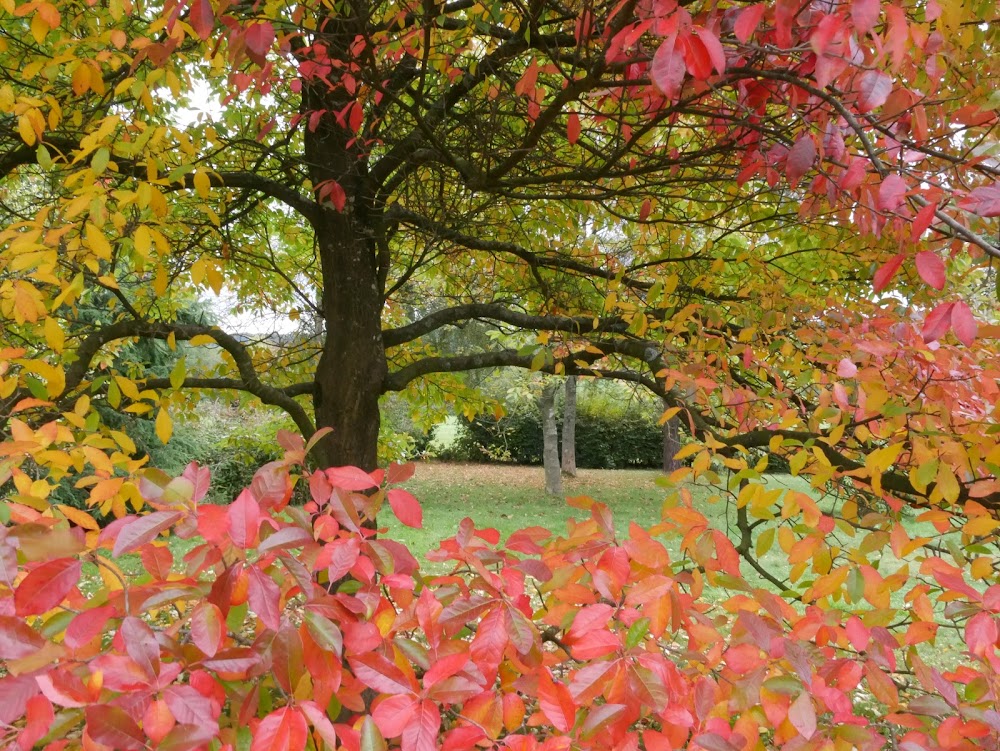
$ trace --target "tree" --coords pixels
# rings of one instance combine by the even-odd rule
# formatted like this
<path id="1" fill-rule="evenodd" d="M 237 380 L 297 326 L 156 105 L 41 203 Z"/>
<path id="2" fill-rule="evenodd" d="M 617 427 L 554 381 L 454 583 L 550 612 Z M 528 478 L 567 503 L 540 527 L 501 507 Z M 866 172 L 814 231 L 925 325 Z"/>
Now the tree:
<path id="1" fill-rule="evenodd" d="M 562 495 L 562 483 L 559 456 L 559 439 L 555 408 L 555 398 L 558 387 L 558 381 L 550 379 L 544 383 L 538 401 L 538 405 L 541 419 L 543 438 L 543 463 L 545 479 L 545 492 L 550 495 Z"/>
<path id="2" fill-rule="evenodd" d="M 508 366 L 643 382 L 687 412 L 695 430 L 710 404 L 679 400 L 666 373 L 688 371 L 703 326 L 737 337 L 763 315 L 819 316 L 827 295 L 858 302 L 866 295 L 872 268 L 878 290 L 891 282 L 918 305 L 945 282 L 943 251 L 957 252 L 953 267 L 994 257 L 995 169 L 979 152 L 990 147 L 995 118 L 988 101 L 996 35 L 991 9 L 858 2 L 791 11 L 786 2 L 748 6 L 674 2 L 566 5 L 557 2 L 419 5 L 172 2 L 137 13 L 130 3 L 103 8 L 62 1 L 3 5 L 0 170 L 10 196 L 43 177 L 53 198 L 42 206 L 9 206 L 13 220 L 2 235 L 6 435 L 13 415 L 33 429 L 52 421 L 80 437 L 81 428 L 61 416 L 101 399 L 156 413 L 164 436 L 186 389 L 241 389 L 288 413 L 303 434 L 333 426 L 316 452 L 321 464 L 375 466 L 379 396 L 401 390 L 416 398 L 460 392 L 463 370 Z M 288 349 L 254 345 L 214 327 L 178 323 L 176 296 L 192 289 L 235 291 L 241 310 L 275 309 L 323 324 Z M 107 360 L 125 340 L 213 341 L 225 352 L 226 368 L 167 379 L 110 372 Z M 529 350 L 495 346 L 459 355 L 437 354 L 427 337 L 470 321 L 539 335 Z M 962 300 L 934 305 L 924 333 L 971 341 L 974 322 Z M 97 288 L 111 293 L 115 322 L 84 331 L 75 311 Z M 170 100 L 193 106 L 206 93 L 223 101 L 197 118 Z M 87 460 L 72 449 L 57 471 Z M 766 342 L 752 336 L 745 346 L 760 352 Z"/>
<path id="3" fill-rule="evenodd" d="M 561 472 L 571 477 L 577 477 L 576 452 L 576 438 L 577 392 L 577 376 L 569 376 L 565 382 L 564 412 L 563 416 L 561 446 Z"/>

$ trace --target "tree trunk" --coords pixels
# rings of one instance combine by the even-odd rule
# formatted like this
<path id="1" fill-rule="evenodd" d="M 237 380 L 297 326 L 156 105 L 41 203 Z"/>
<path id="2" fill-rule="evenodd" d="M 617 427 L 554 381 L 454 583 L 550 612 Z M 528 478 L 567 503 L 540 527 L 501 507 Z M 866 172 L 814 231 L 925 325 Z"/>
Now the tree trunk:
<path id="1" fill-rule="evenodd" d="M 383 295 L 378 270 L 375 239 L 379 213 L 375 208 L 365 160 L 352 136 L 330 113 L 303 133 L 306 163 L 310 165 L 310 177 L 319 197 L 328 196 L 317 216 L 312 219 L 322 276 L 321 310 L 325 325 L 325 338 L 316 371 L 314 400 L 316 428 L 330 427 L 334 431 L 317 445 L 316 459 L 323 466 L 355 465 L 369 471 L 376 468 L 380 419 L 379 402 L 388 370 L 381 330 Z M 343 92 L 331 94 L 324 84 L 309 86 L 303 95 L 303 111 L 340 112 L 346 101 Z M 342 189 L 345 200 L 339 207 L 330 188 L 334 182 Z M 342 38 L 331 35 L 331 41 L 347 45 L 354 36 L 345 32 Z"/>
<path id="2" fill-rule="evenodd" d="M 663 445 L 663 472 L 670 473 L 680 468 L 684 463 L 675 459 L 674 456 L 680 451 L 679 428 L 679 422 L 676 415 L 665 422 L 662 427 Z"/>
<path id="3" fill-rule="evenodd" d="M 558 385 L 556 381 L 548 381 L 544 387 L 541 396 L 538 401 L 542 419 L 543 435 L 543 461 L 545 473 L 545 485 L 546 493 L 553 495 L 562 495 L 562 485 L 559 458 L 558 432 L 555 414 L 555 396 Z"/>
<path id="4" fill-rule="evenodd" d="M 565 400 L 564 407 L 561 455 L 562 474 L 572 477 L 577 477 L 577 470 L 575 444 L 577 381 L 576 376 L 570 376 L 566 379 L 565 388 Z"/>

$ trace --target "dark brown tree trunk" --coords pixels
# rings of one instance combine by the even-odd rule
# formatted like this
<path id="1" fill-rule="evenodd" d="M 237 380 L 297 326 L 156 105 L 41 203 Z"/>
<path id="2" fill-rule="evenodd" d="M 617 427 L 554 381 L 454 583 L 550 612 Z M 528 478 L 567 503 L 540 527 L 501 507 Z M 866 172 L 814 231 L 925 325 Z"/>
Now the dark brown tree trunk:
<path id="1" fill-rule="evenodd" d="M 558 384 L 553 380 L 547 382 L 538 401 L 542 419 L 543 437 L 543 460 L 545 475 L 545 483 L 546 493 L 553 495 L 562 495 L 562 485 L 559 458 L 558 431 L 555 414 L 555 396 Z"/>
<path id="2" fill-rule="evenodd" d="M 322 83 L 308 88 L 303 98 L 303 110 L 327 112 L 314 129 L 304 129 L 304 150 L 313 186 L 323 206 L 312 221 L 322 276 L 321 311 L 324 319 L 325 337 L 315 376 L 315 420 L 317 428 L 330 427 L 334 431 L 317 445 L 316 459 L 323 466 L 355 465 L 369 471 L 376 467 L 380 419 L 379 402 L 388 368 L 381 330 L 383 295 L 378 273 L 374 225 L 379 220 L 367 174 L 366 162 L 350 132 L 337 122 L 332 113 L 340 111 L 348 100 L 331 94 Z M 346 44 L 354 36 L 346 33 L 341 41 Z M 347 199 L 338 207 L 340 190 Z M 330 190 L 335 182 L 339 189 Z"/>
<path id="3" fill-rule="evenodd" d="M 570 376 L 566 379 L 561 452 L 562 473 L 571 477 L 577 477 L 577 470 L 575 444 L 577 380 L 576 376 Z"/>
<path id="4" fill-rule="evenodd" d="M 676 415 L 665 422 L 662 427 L 663 445 L 663 472 L 668 473 L 672 472 L 682 467 L 682 462 L 673 458 L 681 450 L 679 435 L 679 422 Z"/>

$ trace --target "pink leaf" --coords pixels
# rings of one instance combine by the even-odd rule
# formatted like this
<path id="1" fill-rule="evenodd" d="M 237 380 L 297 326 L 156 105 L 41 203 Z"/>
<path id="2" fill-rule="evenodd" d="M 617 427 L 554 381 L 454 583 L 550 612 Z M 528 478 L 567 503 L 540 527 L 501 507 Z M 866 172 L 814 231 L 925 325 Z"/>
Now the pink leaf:
<path id="1" fill-rule="evenodd" d="M 683 54 L 677 47 L 675 34 L 664 39 L 653 58 L 650 71 L 651 78 L 666 98 L 672 101 L 678 99 L 686 70 Z"/>
<path id="2" fill-rule="evenodd" d="M 413 695 L 414 687 L 411 681 L 397 665 L 378 653 L 369 653 L 350 659 L 351 670 L 358 679 L 367 686 L 379 692 L 392 695 L 402 694 Z"/>
<path id="3" fill-rule="evenodd" d="M 63 641 L 65 645 L 74 649 L 85 644 L 104 631 L 109 621 L 115 614 L 115 607 L 108 605 L 84 611 L 74 617 L 66 629 Z"/>
<path id="4" fill-rule="evenodd" d="M 23 658 L 36 653 L 47 643 L 44 638 L 20 619 L 8 616 L 0 616 L 0 660 L 14 660 Z"/>
<path id="5" fill-rule="evenodd" d="M 844 358 L 839 361 L 837 369 L 837 376 L 844 378 L 852 378 L 857 374 L 858 370 L 857 366 L 848 358 Z"/>
<path id="6" fill-rule="evenodd" d="M 892 211 L 899 207 L 905 199 L 907 188 L 906 184 L 902 177 L 897 174 L 893 173 L 885 177 L 885 178 L 880 186 L 877 203 L 877 209 L 885 211 Z"/>
<path id="7" fill-rule="evenodd" d="M 930 286 L 937 290 L 941 290 L 945 286 L 946 278 L 946 271 L 944 263 L 936 253 L 929 251 L 918 252 L 915 258 L 916 266 L 920 277 Z"/>
<path id="8" fill-rule="evenodd" d="M 388 697 L 379 702 L 372 712 L 372 717 L 384 738 L 393 738 L 401 735 L 413 716 L 418 706 L 418 700 L 410 694 L 396 694 Z"/>
<path id="9" fill-rule="evenodd" d="M 802 692 L 789 708 L 788 713 L 788 720 L 801 736 L 807 740 L 815 734 L 817 727 L 815 709 L 812 699 L 808 692 Z"/>
<path id="10" fill-rule="evenodd" d="M 991 217 L 1000 216 L 1000 182 L 992 185 L 974 189 L 964 198 L 958 204 L 961 208 L 984 217 Z"/>
<path id="11" fill-rule="evenodd" d="M 275 40 L 275 32 L 271 23 L 266 21 L 251 24 L 246 30 L 244 40 L 247 50 L 253 60 L 259 64 L 263 64 L 264 59 Z"/>
<path id="12" fill-rule="evenodd" d="M 211 35 L 214 29 L 215 18 L 213 9 L 209 0 L 193 0 L 190 7 L 188 20 L 192 28 L 201 40 L 207 40 Z"/>
<path id="13" fill-rule="evenodd" d="M 876 70 L 869 70 L 861 75 L 857 90 L 858 97 L 857 102 L 858 110 L 863 113 L 869 112 L 884 104 L 892 90 L 892 80 L 886 73 Z"/>
<path id="14" fill-rule="evenodd" d="M 119 630 L 127 652 L 132 659 L 148 677 L 152 683 L 160 672 L 160 652 L 156 637 L 152 630 L 144 621 L 134 616 L 128 616 L 123 620 Z"/>
<path id="15" fill-rule="evenodd" d="M 278 586 L 271 577 L 255 565 L 248 567 L 248 594 L 250 606 L 263 625 L 274 631 L 279 631 L 281 622 L 280 593 Z"/>
<path id="16" fill-rule="evenodd" d="M 119 557 L 125 553 L 131 552 L 154 539 L 163 531 L 167 529 L 181 519 L 182 514 L 178 512 L 166 511 L 157 511 L 141 517 L 133 517 L 119 528 L 113 551 L 114 557 Z"/>
<path id="17" fill-rule="evenodd" d="M 747 7 L 741 10 L 734 26 L 734 32 L 737 38 L 742 44 L 746 44 L 758 27 L 766 9 L 765 4 L 757 4 Z"/>
<path id="18" fill-rule="evenodd" d="M 47 562 L 34 569 L 21 581 L 14 594 L 15 613 L 21 616 L 45 613 L 60 604 L 79 581 L 83 565 L 79 560 L 71 558 L 63 558 Z"/>
<path id="19" fill-rule="evenodd" d="M 851 7 L 851 17 L 857 30 L 861 35 L 865 34 L 873 28 L 877 22 L 880 14 L 880 0 L 853 0 Z"/>
<path id="20" fill-rule="evenodd" d="M 991 613 L 981 612 L 970 618 L 966 625 L 965 640 L 970 652 L 974 655 L 982 657 L 993 652 L 997 641 L 1000 636 L 995 618 Z"/>
<path id="21" fill-rule="evenodd" d="M 968 305 L 962 301 L 957 301 L 952 308 L 951 319 L 952 329 L 956 337 L 966 346 L 971 346 L 976 338 L 978 327 L 977 323 Z"/>
<path id="22" fill-rule="evenodd" d="M 377 483 L 372 479 L 370 475 L 358 467 L 350 466 L 327 468 L 324 473 L 333 486 L 351 491 L 362 491 L 378 487 Z"/>
<path id="23" fill-rule="evenodd" d="M 799 138 L 788 153 L 786 164 L 786 175 L 789 181 L 793 186 L 797 184 L 800 178 L 812 167 L 815 160 L 816 152 L 815 144 L 811 136 L 807 132 Z"/>
<path id="24" fill-rule="evenodd" d="M 395 515 L 404 525 L 414 528 L 422 528 L 422 510 L 419 501 L 408 491 L 398 488 L 391 488 L 387 494 L 388 500 Z"/>
<path id="25" fill-rule="evenodd" d="M 894 256 L 875 272 L 873 279 L 874 292 L 879 292 L 886 287 L 889 282 L 898 270 L 906 257 L 904 253 L 900 253 Z"/>
<path id="26" fill-rule="evenodd" d="M 202 602 L 193 610 L 191 618 L 191 638 L 196 647 L 207 657 L 214 657 L 220 647 L 224 633 L 224 624 L 225 620 L 220 609 L 215 605 L 209 602 Z"/>
<path id="27" fill-rule="evenodd" d="M 402 751 L 437 751 L 437 741 L 441 723 L 440 711 L 434 702 L 425 699 L 419 705 L 414 714 L 413 721 L 403 730 L 401 747 Z"/>
<path id="28" fill-rule="evenodd" d="M 260 722 L 253 734 L 253 739 L 250 747 L 251 751 L 303 751 L 306 746 L 308 735 L 308 729 L 306 720 L 297 708 L 286 706 L 272 712 Z"/>
<path id="29" fill-rule="evenodd" d="M 249 489 L 245 488 L 229 506 L 227 512 L 230 534 L 233 544 L 242 549 L 253 547 L 257 544 L 261 514 L 260 505 Z"/>
<path id="30" fill-rule="evenodd" d="M 91 706 L 86 709 L 86 730 L 91 740 L 119 751 L 142 751 L 146 750 L 145 735 L 134 720 L 121 708 L 111 704 L 103 703 Z"/>
<path id="31" fill-rule="evenodd" d="M 926 316 L 922 332 L 922 337 L 924 341 L 928 343 L 938 340 L 946 334 L 951 322 L 951 314 L 955 303 L 944 303 L 939 305 Z"/>

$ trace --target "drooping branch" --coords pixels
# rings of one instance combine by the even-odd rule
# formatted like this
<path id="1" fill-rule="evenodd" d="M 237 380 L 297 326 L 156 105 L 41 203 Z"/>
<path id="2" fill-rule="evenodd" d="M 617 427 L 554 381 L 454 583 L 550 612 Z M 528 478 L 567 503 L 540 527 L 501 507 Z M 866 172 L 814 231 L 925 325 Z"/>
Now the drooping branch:
<path id="1" fill-rule="evenodd" d="M 232 356 L 241 378 L 233 382 L 242 384 L 239 389 L 252 394 L 266 404 L 278 407 L 288 413 L 303 434 L 308 436 L 315 432 L 312 421 L 302 406 L 293 398 L 294 394 L 261 382 L 248 350 L 238 339 L 214 326 L 138 321 L 123 321 L 103 327 L 86 337 L 76 351 L 77 360 L 65 370 L 66 383 L 63 393 L 55 398 L 70 394 L 84 382 L 93 360 L 102 347 L 116 340 L 131 338 L 148 338 L 166 340 L 172 336 L 177 340 L 186 341 L 200 335 L 207 335 Z"/>

